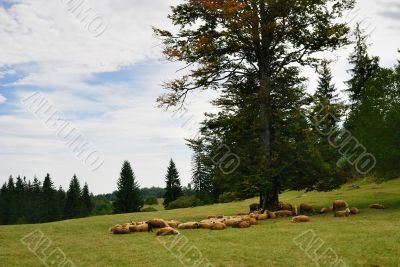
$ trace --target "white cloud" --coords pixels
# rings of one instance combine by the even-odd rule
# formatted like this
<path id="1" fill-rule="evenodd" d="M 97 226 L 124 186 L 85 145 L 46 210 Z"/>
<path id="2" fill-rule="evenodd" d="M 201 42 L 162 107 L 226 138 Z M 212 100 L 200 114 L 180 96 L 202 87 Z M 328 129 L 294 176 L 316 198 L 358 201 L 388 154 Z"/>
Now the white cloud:
<path id="1" fill-rule="evenodd" d="M 4 103 L 6 100 L 6 98 L 2 95 L 0 93 L 0 104 Z"/>
<path id="2" fill-rule="evenodd" d="M 175 158 L 185 184 L 190 180 L 190 151 L 185 145 L 184 138 L 193 135 L 195 130 L 182 125 L 185 120 L 194 116 L 190 122 L 195 125 L 201 120 L 203 112 L 212 109 L 206 101 L 212 97 L 210 93 L 193 96 L 189 111 L 182 119 L 172 118 L 172 114 L 155 108 L 155 99 L 161 93 L 160 82 L 175 76 L 176 65 L 155 63 L 160 57 L 160 41 L 154 38 L 151 26 L 168 27 L 169 23 L 166 17 L 170 7 L 180 0 L 154 0 L 150 1 L 134 0 L 85 0 L 108 24 L 107 30 L 98 39 L 90 34 L 73 14 L 67 10 L 62 0 L 51 1 L 41 0 L 15 0 L 11 9 L 0 8 L 0 79 L 14 74 L 24 74 L 18 81 L 1 84 L 0 90 L 8 90 L 15 98 L 4 103 L 9 109 L 6 114 L 0 114 L 0 161 L 8 164 L 0 164 L 0 183 L 11 174 L 43 177 L 49 171 L 57 183 L 66 187 L 71 176 L 75 173 L 83 180 L 88 182 L 94 192 L 109 192 L 115 189 L 117 177 L 123 160 L 130 160 L 142 186 L 163 185 L 165 171 L 170 157 Z M 91 172 L 78 160 L 74 157 L 57 137 L 21 105 L 20 100 L 36 90 L 42 91 L 54 104 L 105 156 L 105 164 L 98 172 Z M 383 63 L 389 66 L 395 62 L 394 56 L 400 36 L 391 31 L 387 21 L 376 13 L 383 9 L 375 0 L 360 2 L 361 11 L 355 14 L 355 21 L 360 21 L 368 17 L 376 28 L 371 37 L 372 46 L 371 53 L 381 56 Z M 346 79 L 348 49 L 335 53 L 341 58 L 334 67 L 338 88 L 343 89 L 342 81 Z M 125 69 L 132 69 L 132 79 L 116 79 L 108 78 L 98 83 L 88 83 L 98 72 L 113 72 Z M 148 62 L 151 67 L 142 68 L 143 62 Z M 0 94 L 0 103 L 6 101 L 5 97 Z"/>

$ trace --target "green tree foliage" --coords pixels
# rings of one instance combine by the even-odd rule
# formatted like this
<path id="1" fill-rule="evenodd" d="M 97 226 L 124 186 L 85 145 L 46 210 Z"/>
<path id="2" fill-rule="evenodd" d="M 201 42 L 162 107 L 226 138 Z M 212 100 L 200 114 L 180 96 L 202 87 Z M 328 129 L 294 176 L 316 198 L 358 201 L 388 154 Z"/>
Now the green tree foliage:
<path id="1" fill-rule="evenodd" d="M 144 201 L 144 204 L 149 205 L 157 205 L 158 203 L 158 198 L 154 196 L 149 196 L 151 197 L 147 197 Z"/>
<path id="2" fill-rule="evenodd" d="M 85 216 L 89 216 L 91 213 L 94 207 L 94 205 L 92 202 L 92 198 L 90 195 L 89 189 L 87 184 L 86 182 L 82 190 L 81 201 L 83 205 L 82 206 L 82 215 Z"/>
<path id="3" fill-rule="evenodd" d="M 81 217 L 82 214 L 83 204 L 81 200 L 81 195 L 82 193 L 79 181 L 76 175 L 74 175 L 70 182 L 69 188 L 67 192 L 66 199 L 65 207 L 65 211 L 64 215 L 66 219 L 75 218 Z"/>
<path id="4" fill-rule="evenodd" d="M 333 77 L 331 70 L 329 66 L 330 62 L 325 60 L 324 60 L 317 70 L 319 76 L 318 85 L 315 92 L 313 102 L 311 109 L 311 120 L 314 130 L 316 131 L 318 138 L 318 149 L 324 162 L 324 164 L 320 167 L 325 170 L 325 177 L 315 186 L 324 190 L 333 189 L 345 181 L 346 173 L 337 168 L 337 164 L 341 157 L 340 153 L 330 140 L 337 140 L 339 137 L 340 127 L 340 123 L 345 110 L 344 104 L 340 102 L 334 84 L 332 83 Z"/>
<path id="5" fill-rule="evenodd" d="M 351 75 L 351 79 L 346 82 L 348 87 L 347 91 L 349 95 L 351 103 L 353 108 L 358 105 L 359 105 L 364 91 L 365 85 L 369 78 L 373 76 L 379 69 L 379 58 L 374 56 L 370 56 L 368 53 L 367 35 L 366 37 L 360 25 L 358 23 L 354 32 L 355 42 L 355 47 L 352 53 L 349 58 L 349 63 L 354 67 L 348 71 Z"/>
<path id="6" fill-rule="evenodd" d="M 83 213 L 82 208 L 84 206 L 83 195 L 79 194 L 77 202 L 71 201 L 72 197 L 77 195 L 71 193 L 81 191 L 76 189 L 80 187 L 75 175 L 72 180 L 69 192 L 69 199 L 67 203 L 65 191 L 60 187 L 59 190 L 55 190 L 49 173 L 47 174 L 42 184 L 35 176 L 32 182 L 18 176 L 14 183 L 14 179 L 11 175 L 8 182 L 3 185 L 0 190 L 0 224 L 12 224 L 39 223 L 55 221 L 65 218 L 72 218 L 84 216 L 89 213 Z M 72 203 L 78 203 L 73 206 L 69 205 Z"/>
<path id="7" fill-rule="evenodd" d="M 204 147 L 201 141 L 197 140 L 188 140 L 188 146 L 193 150 L 192 163 L 192 179 L 193 189 L 197 197 L 204 203 L 212 203 L 215 201 L 214 196 L 214 185 L 212 176 L 213 172 L 213 169 L 208 162 L 209 160 L 205 154 Z"/>
<path id="8" fill-rule="evenodd" d="M 352 119 L 351 123 L 353 126 L 352 132 L 359 141 L 361 145 L 365 146 L 366 153 L 371 153 L 376 159 L 376 167 L 371 171 L 380 177 L 387 178 L 394 178 L 400 176 L 400 165 L 398 164 L 400 156 L 400 137 L 399 133 L 400 129 L 400 64 L 391 69 L 387 68 L 380 69 L 374 76 L 369 79 L 365 86 L 361 99 L 361 103 L 353 112 L 351 117 Z M 365 167 L 367 168 L 371 166 L 371 165 Z"/>
<path id="9" fill-rule="evenodd" d="M 140 192 L 139 186 L 135 179 L 135 176 L 129 162 L 125 161 L 123 164 L 117 184 L 118 185 L 118 189 L 116 193 L 116 199 L 113 203 L 113 212 L 117 214 L 121 213 L 139 212 L 143 205 L 143 201 L 141 197 Z"/>
<path id="10" fill-rule="evenodd" d="M 279 108 L 275 101 L 280 96 L 286 98 L 292 94 L 288 88 L 280 86 L 292 78 L 286 74 L 295 71 L 296 66 L 314 64 L 317 60 L 313 57 L 315 53 L 338 48 L 348 43 L 346 36 L 350 29 L 345 24 L 338 22 L 343 13 L 354 7 L 354 0 L 294 1 L 235 0 L 229 1 L 194 1 L 188 0 L 172 8 L 172 13 L 169 17 L 178 28 L 176 33 L 160 29 L 155 29 L 156 34 L 162 38 L 165 46 L 164 53 L 167 59 L 187 63 L 186 71 L 181 78 L 165 83 L 165 87 L 169 92 L 159 97 L 158 102 L 165 107 L 182 106 L 190 92 L 196 90 L 215 89 L 220 90 L 225 89 L 228 96 L 225 100 L 234 103 L 232 112 L 241 112 L 246 113 L 240 117 L 227 113 L 217 117 L 226 120 L 226 130 L 229 130 L 229 120 L 236 119 L 239 123 L 230 125 L 246 127 L 238 130 L 244 133 L 247 128 L 251 144 L 248 148 L 242 146 L 238 154 L 243 154 L 246 149 L 252 149 L 251 157 L 240 165 L 251 170 L 252 174 L 238 181 L 246 185 L 247 195 L 257 191 L 261 197 L 262 203 L 272 209 L 277 208 L 279 191 L 285 189 L 288 180 L 294 186 L 296 176 L 307 174 L 310 170 L 316 174 L 313 167 L 316 163 L 317 157 L 304 168 L 289 175 L 287 181 L 281 182 L 278 176 L 284 173 L 282 167 L 288 171 L 290 166 L 300 165 L 299 161 L 292 162 L 292 155 L 286 154 L 294 150 L 312 151 L 307 140 L 309 134 L 300 130 L 308 127 L 307 123 L 293 107 L 288 111 Z M 244 99 L 254 99 L 251 101 L 241 101 L 243 97 L 236 98 L 238 85 L 246 88 L 247 92 Z M 275 128 L 279 125 L 294 123 L 290 130 Z M 231 135 L 242 135 L 234 128 Z M 301 142 L 294 142 L 286 138 L 296 138 Z M 239 110 L 242 105 L 248 106 L 243 110 Z M 244 140 L 242 136 L 236 140 Z M 304 182 L 298 187 L 304 187 Z"/>
<path id="11" fill-rule="evenodd" d="M 170 202 L 175 201 L 178 197 L 182 196 L 182 188 L 180 183 L 179 174 L 175 164 L 171 158 L 167 171 L 167 173 L 165 179 L 166 185 L 164 198 L 164 202 L 163 203 L 164 207 L 167 207 Z"/>

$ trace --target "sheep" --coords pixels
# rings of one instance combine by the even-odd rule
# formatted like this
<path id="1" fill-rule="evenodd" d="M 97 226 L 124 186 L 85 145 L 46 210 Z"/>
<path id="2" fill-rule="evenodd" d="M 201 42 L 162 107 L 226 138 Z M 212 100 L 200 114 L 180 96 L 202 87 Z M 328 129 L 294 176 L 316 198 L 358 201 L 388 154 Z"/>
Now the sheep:
<path id="1" fill-rule="evenodd" d="M 311 213 L 315 213 L 313 212 L 315 211 L 312 205 L 304 203 L 303 202 L 300 206 L 300 214 L 305 215 L 303 214 L 307 215 Z"/>
<path id="2" fill-rule="evenodd" d="M 243 216 L 240 218 L 244 221 L 247 221 L 248 222 L 252 225 L 256 225 L 257 224 L 257 220 L 254 218 L 248 215 L 247 216 Z"/>
<path id="3" fill-rule="evenodd" d="M 323 207 L 325 208 L 321 208 L 320 212 L 321 214 L 325 214 L 329 213 L 333 211 L 333 208 L 331 207 L 327 208 Z"/>
<path id="4" fill-rule="evenodd" d="M 292 205 L 288 203 L 279 202 L 279 210 L 287 210 L 292 211 L 294 210 Z"/>
<path id="5" fill-rule="evenodd" d="M 113 234 L 119 234 L 117 235 L 124 234 L 129 234 L 130 232 L 129 228 L 126 228 L 120 227 L 118 228 L 114 228 L 113 230 Z"/>
<path id="6" fill-rule="evenodd" d="M 262 214 L 258 214 L 256 218 L 258 219 L 256 220 L 266 220 L 268 218 L 268 214 L 266 213 Z"/>
<path id="7" fill-rule="evenodd" d="M 170 226 L 162 219 L 152 219 L 145 222 L 152 228 L 164 228 Z"/>
<path id="8" fill-rule="evenodd" d="M 130 233 L 131 232 L 149 232 L 151 231 L 152 233 L 152 227 L 151 229 L 150 225 L 145 223 L 146 224 L 133 225 L 129 226 Z"/>
<path id="9" fill-rule="evenodd" d="M 215 223 L 214 221 L 213 221 L 203 221 L 205 222 L 200 222 L 199 224 L 199 228 L 204 229 L 211 229 L 214 222 Z"/>
<path id="10" fill-rule="evenodd" d="M 350 213 L 350 209 L 349 208 L 345 208 L 347 209 L 343 211 L 336 211 L 334 217 L 349 217 Z"/>
<path id="11" fill-rule="evenodd" d="M 208 219 L 215 219 L 217 217 L 215 216 L 210 216 L 212 215 L 208 216 Z"/>
<path id="12" fill-rule="evenodd" d="M 337 200 L 333 202 L 333 212 L 337 212 L 336 211 L 341 209 L 345 209 L 349 208 L 349 207 L 346 201 L 342 200 Z"/>
<path id="13" fill-rule="evenodd" d="M 114 229 L 118 228 L 122 228 L 122 225 L 118 224 L 115 225 L 111 228 L 108 230 L 112 232 L 114 231 Z"/>
<path id="14" fill-rule="evenodd" d="M 288 217 L 292 216 L 293 212 L 289 210 L 279 210 L 281 211 L 276 211 L 275 214 L 277 217 Z"/>
<path id="15" fill-rule="evenodd" d="M 384 205 L 380 204 L 371 204 L 369 207 L 369 208 L 374 209 L 385 209 Z"/>
<path id="16" fill-rule="evenodd" d="M 252 225 L 248 222 L 246 221 L 239 221 L 235 222 L 232 226 L 234 228 L 248 228 Z"/>
<path id="17" fill-rule="evenodd" d="M 180 223 L 181 225 L 181 222 L 174 220 L 168 220 L 170 221 L 166 221 L 166 222 L 169 226 L 173 228 L 177 228 Z"/>
<path id="18" fill-rule="evenodd" d="M 228 226 L 232 226 L 239 222 L 243 221 L 242 220 L 241 218 L 231 218 L 227 219 L 225 223 L 227 227 Z"/>
<path id="19" fill-rule="evenodd" d="M 260 209 L 260 205 L 258 203 L 254 203 L 249 206 L 250 210 L 250 212 L 256 211 Z"/>
<path id="20" fill-rule="evenodd" d="M 350 213 L 353 215 L 358 214 L 359 213 L 359 209 L 355 207 L 353 207 L 350 209 Z"/>
<path id="21" fill-rule="evenodd" d="M 275 213 L 276 212 L 273 212 L 267 211 L 268 217 L 268 219 L 276 219 L 277 217 Z"/>
<path id="22" fill-rule="evenodd" d="M 304 215 L 299 215 L 301 216 L 296 216 L 292 218 L 292 222 L 295 223 L 301 223 L 308 222 L 310 221 L 309 217 Z"/>
<path id="23" fill-rule="evenodd" d="M 200 224 L 197 222 L 185 222 L 187 223 L 182 223 L 178 225 L 178 229 L 195 229 L 199 228 Z"/>
<path id="24" fill-rule="evenodd" d="M 210 229 L 213 230 L 224 230 L 226 227 L 227 226 L 223 223 L 218 222 L 214 222 L 214 224 L 213 222 Z"/>
<path id="25" fill-rule="evenodd" d="M 158 236 L 174 235 L 178 235 L 179 233 L 178 231 L 171 227 L 165 227 L 160 229 L 159 229 L 156 234 Z"/>

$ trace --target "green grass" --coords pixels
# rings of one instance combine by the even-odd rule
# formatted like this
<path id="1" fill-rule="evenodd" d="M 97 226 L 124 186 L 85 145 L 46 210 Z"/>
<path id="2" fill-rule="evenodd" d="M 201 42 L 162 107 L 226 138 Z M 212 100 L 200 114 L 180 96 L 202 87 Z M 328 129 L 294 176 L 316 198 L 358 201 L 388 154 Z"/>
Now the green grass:
<path id="1" fill-rule="evenodd" d="M 288 218 L 262 221 L 257 225 L 247 229 L 236 229 L 228 228 L 224 231 L 194 230 L 183 230 L 181 235 L 187 238 L 189 243 L 181 249 L 185 250 L 194 245 L 215 266 L 317 266 L 292 240 L 306 230 L 312 230 L 324 243 L 323 248 L 330 248 L 350 266 L 400 266 L 400 178 L 386 183 L 377 184 L 366 181 L 357 183 L 361 185 L 361 189 L 351 190 L 346 186 L 339 190 L 327 193 L 305 192 L 287 192 L 281 195 L 282 201 L 298 204 L 305 202 L 313 204 L 318 208 L 329 205 L 334 199 L 344 199 L 361 210 L 359 215 L 346 218 L 334 218 L 330 215 L 317 215 L 312 217 L 309 224 L 292 224 Z M 34 225 L 0 226 L 0 266 L 43 266 L 39 258 L 29 251 L 19 240 L 38 228 L 53 242 L 48 250 L 43 254 L 47 255 L 55 248 L 60 248 L 70 260 L 79 266 L 183 266 L 158 240 L 154 233 L 138 233 L 120 236 L 111 235 L 107 229 L 117 223 L 127 222 L 131 220 L 140 221 L 152 218 L 177 219 L 183 221 L 200 220 L 210 215 L 220 214 L 229 215 L 247 211 L 249 204 L 257 200 L 251 199 L 246 201 L 176 210 L 161 210 L 157 212 L 102 216 L 52 223 Z M 368 210 L 369 204 L 377 202 L 384 204 L 388 208 L 384 210 Z M 168 236 L 163 239 L 170 240 Z"/>

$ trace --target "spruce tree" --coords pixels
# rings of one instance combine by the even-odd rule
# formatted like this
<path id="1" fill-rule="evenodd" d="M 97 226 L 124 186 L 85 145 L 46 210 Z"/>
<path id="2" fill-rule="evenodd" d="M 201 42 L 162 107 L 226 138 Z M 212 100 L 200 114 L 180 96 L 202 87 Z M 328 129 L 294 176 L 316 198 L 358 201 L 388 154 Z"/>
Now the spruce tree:
<path id="1" fill-rule="evenodd" d="M 339 101 L 335 86 L 333 83 L 333 76 L 329 66 L 330 62 L 325 59 L 316 71 L 319 75 L 318 85 L 313 98 L 312 115 L 311 121 L 318 137 L 318 149 L 324 162 L 320 167 L 320 174 L 322 179 L 318 182 L 316 186 L 321 188 L 322 186 L 327 190 L 336 188 L 339 185 L 344 182 L 343 177 L 340 177 L 337 167 L 337 163 L 341 157 L 337 149 L 330 142 L 330 140 L 335 141 L 339 133 L 341 119 L 344 113 L 344 104 Z"/>
<path id="2" fill-rule="evenodd" d="M 0 224 L 2 225 L 7 224 L 9 216 L 9 202 L 7 201 L 8 195 L 7 185 L 8 184 L 4 183 L 0 190 Z"/>
<path id="3" fill-rule="evenodd" d="M 130 164 L 127 160 L 123 164 L 117 184 L 118 189 L 116 192 L 116 199 L 113 203 L 113 212 L 117 214 L 122 213 L 138 212 L 143 205 L 143 201 L 140 194 L 140 190 L 134 174 Z"/>
<path id="4" fill-rule="evenodd" d="M 83 208 L 82 213 L 83 216 L 89 216 L 91 213 L 93 208 L 93 204 L 91 198 L 89 190 L 87 183 L 85 183 L 84 188 L 83 186 L 81 200 L 83 204 Z"/>
<path id="5" fill-rule="evenodd" d="M 79 181 L 76 176 L 77 175 L 74 175 L 70 183 L 69 188 L 67 192 L 65 207 L 65 213 L 64 211 L 65 218 L 69 219 L 70 218 L 76 218 L 81 216 L 82 209 L 81 194 L 81 190 Z"/>
<path id="6" fill-rule="evenodd" d="M 26 223 L 26 220 L 24 212 L 25 210 L 25 202 L 26 204 L 25 198 L 24 185 L 23 181 L 19 175 L 16 179 L 15 188 L 14 198 L 15 204 L 15 215 L 16 221 L 13 223 L 22 224 Z"/>
<path id="7" fill-rule="evenodd" d="M 66 194 L 62 187 L 63 186 L 60 186 L 56 193 L 56 197 L 57 209 L 58 213 L 56 218 L 58 219 L 56 220 L 60 220 L 64 218 L 64 212 L 66 200 Z"/>
<path id="8" fill-rule="evenodd" d="M 55 221 L 57 219 L 59 212 L 59 207 L 57 201 L 56 191 L 54 188 L 53 182 L 51 180 L 50 174 L 47 174 L 43 182 L 42 191 L 43 208 L 43 212 L 44 220 L 47 222 Z"/>
<path id="9" fill-rule="evenodd" d="M 171 159 L 168 167 L 165 181 L 166 183 L 165 193 L 164 197 L 164 201 L 163 203 L 164 207 L 167 207 L 169 203 L 175 200 L 179 197 L 182 196 L 182 188 L 180 183 L 179 174 L 177 170 L 176 166 L 173 160 Z"/>
<path id="10" fill-rule="evenodd" d="M 364 33 L 359 23 L 358 23 L 354 32 L 355 42 L 355 47 L 349 58 L 349 63 L 354 67 L 348 71 L 352 78 L 348 81 L 346 83 L 348 87 L 347 91 L 349 95 L 351 103 L 353 109 L 360 104 L 365 86 L 365 85 L 369 78 L 373 76 L 379 69 L 379 57 L 373 56 L 368 55 L 368 47 L 367 40 L 368 36 L 364 35 Z"/>

